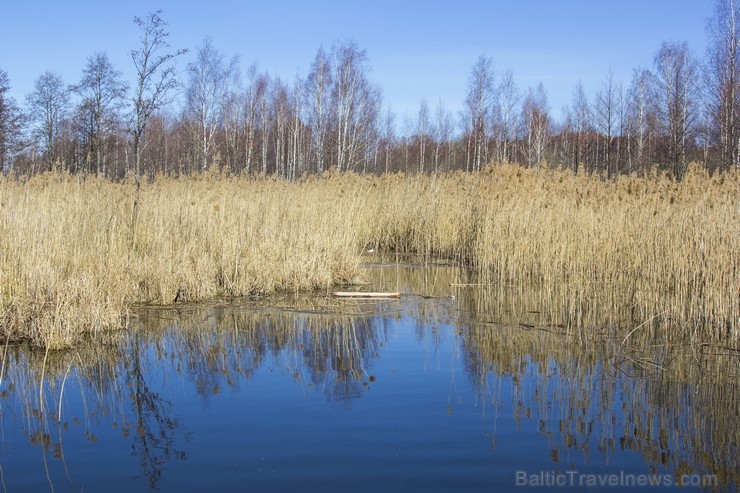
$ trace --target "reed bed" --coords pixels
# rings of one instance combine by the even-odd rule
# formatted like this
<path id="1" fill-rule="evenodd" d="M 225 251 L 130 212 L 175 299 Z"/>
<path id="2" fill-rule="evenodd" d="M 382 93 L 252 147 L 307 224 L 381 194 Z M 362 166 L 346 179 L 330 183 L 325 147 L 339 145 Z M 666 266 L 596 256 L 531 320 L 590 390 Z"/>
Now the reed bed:
<path id="1" fill-rule="evenodd" d="M 539 293 L 536 307 L 551 324 L 567 326 L 568 330 L 586 332 L 613 326 L 623 331 L 624 336 L 639 326 L 668 338 L 740 341 L 740 181 L 738 172 L 711 176 L 694 166 L 681 183 L 662 175 L 621 177 L 615 181 L 551 170 L 527 170 L 512 166 L 495 166 L 478 175 L 459 174 L 439 177 L 379 178 L 380 197 L 366 201 L 376 207 L 367 226 L 371 238 L 382 249 L 399 250 L 452 258 L 471 267 L 471 277 L 465 281 L 500 288 L 517 288 Z"/>
<path id="2" fill-rule="evenodd" d="M 662 175 L 621 177 L 615 181 L 551 170 L 528 170 L 512 166 L 491 166 L 483 173 L 424 176 L 389 175 L 378 177 L 330 173 L 296 182 L 210 173 L 194 177 L 160 178 L 143 184 L 135 217 L 136 185 L 60 174 L 39 176 L 25 182 L 0 178 L 0 326 L 4 338 L 54 348 L 72 345 L 84 333 L 121 327 L 131 306 L 137 303 L 168 303 L 289 291 L 328 290 L 331 286 L 355 282 L 362 277 L 361 253 L 372 246 L 379 251 L 418 253 L 428 257 L 446 257 L 470 268 L 467 282 L 503 286 L 534 286 L 539 294 L 539 309 L 547 320 L 581 332 L 614 325 L 625 335 L 636 328 L 698 341 L 740 342 L 740 174 L 734 172 L 709 176 L 694 166 L 681 183 Z"/>
<path id="3" fill-rule="evenodd" d="M 29 339 L 33 344 L 55 348 L 72 345 L 83 333 L 121 327 L 129 308 L 136 303 L 168 304 L 175 302 L 251 295 L 290 290 L 309 290 L 349 282 L 359 275 L 356 232 L 336 222 L 352 217 L 345 211 L 359 210 L 348 196 L 345 200 L 329 197 L 322 188 L 266 179 L 258 180 L 212 176 L 156 180 L 141 187 L 138 214 L 134 223 L 135 185 L 65 175 L 39 176 L 24 184 L 5 179 L 0 185 L 0 323 L 4 339 Z"/>

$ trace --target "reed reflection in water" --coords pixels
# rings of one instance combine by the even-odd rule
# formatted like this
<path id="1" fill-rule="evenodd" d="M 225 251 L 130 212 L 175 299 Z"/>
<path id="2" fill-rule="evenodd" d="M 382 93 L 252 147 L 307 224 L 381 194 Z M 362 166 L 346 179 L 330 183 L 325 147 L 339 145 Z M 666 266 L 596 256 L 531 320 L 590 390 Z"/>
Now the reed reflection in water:
<path id="1" fill-rule="evenodd" d="M 720 490 L 733 490 L 740 480 L 738 356 L 724 348 L 680 346 L 654 327 L 636 331 L 625 344 L 606 329 L 588 338 L 547 317 L 536 292 L 499 287 L 457 286 L 465 273 L 444 265 L 398 266 L 371 269 L 372 288 L 403 291 L 403 300 L 377 303 L 335 300 L 323 295 L 289 296 L 249 303 L 140 309 L 125 332 L 108 334 L 68 352 L 38 353 L 19 346 L 6 348 L 1 382 L 2 478 L 6 491 L 97 491 L 231 489 L 235 488 L 384 490 L 513 488 L 515 471 L 522 469 L 717 475 Z"/>

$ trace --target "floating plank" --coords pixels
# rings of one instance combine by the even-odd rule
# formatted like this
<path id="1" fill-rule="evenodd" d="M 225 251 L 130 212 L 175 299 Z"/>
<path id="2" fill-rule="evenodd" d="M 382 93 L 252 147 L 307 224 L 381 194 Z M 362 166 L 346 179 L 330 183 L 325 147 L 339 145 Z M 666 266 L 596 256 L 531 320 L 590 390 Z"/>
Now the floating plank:
<path id="1" fill-rule="evenodd" d="M 334 292 L 333 296 L 337 297 L 358 298 L 400 298 L 401 296 L 400 292 L 361 292 Z"/>
<path id="2" fill-rule="evenodd" d="M 514 284 L 489 283 L 450 283 L 450 287 L 490 287 L 494 286 L 503 287 L 515 287 L 519 285 Z"/>

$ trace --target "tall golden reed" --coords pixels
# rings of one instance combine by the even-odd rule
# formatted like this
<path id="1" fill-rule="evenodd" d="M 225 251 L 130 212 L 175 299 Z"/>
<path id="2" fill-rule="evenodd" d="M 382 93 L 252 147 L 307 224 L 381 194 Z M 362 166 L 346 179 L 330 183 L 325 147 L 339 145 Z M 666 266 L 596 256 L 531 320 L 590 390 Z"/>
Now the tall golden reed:
<path id="1" fill-rule="evenodd" d="M 135 185 L 66 175 L 36 176 L 26 184 L 4 179 L 0 189 L 0 327 L 12 339 L 30 338 L 32 343 L 59 348 L 73 343 L 82 333 L 119 327 L 129 307 L 135 303 L 160 303 L 238 296 L 284 290 L 306 290 L 351 281 L 360 273 L 353 228 L 338 227 L 343 219 L 351 218 L 346 211 L 357 210 L 349 196 L 344 200 L 330 197 L 322 188 L 266 179 L 258 180 L 212 176 L 158 180 L 143 186 L 135 239 L 131 234 Z"/>
<path id="2" fill-rule="evenodd" d="M 481 174 L 399 179 L 392 177 L 378 179 L 383 196 L 366 201 L 375 206 L 370 235 L 381 247 L 452 257 L 469 264 L 477 275 L 475 281 L 482 284 L 533 286 L 540 295 L 540 309 L 549 313 L 551 322 L 578 329 L 593 328 L 593 319 L 602 324 L 623 324 L 627 314 L 631 323 L 624 330 L 646 322 L 647 327 L 660 326 L 666 335 L 740 341 L 740 175 L 736 172 L 710 176 L 694 165 L 681 183 L 660 174 L 646 177 L 625 176 L 613 181 L 561 171 L 523 169 L 517 166 L 493 166 Z"/>
<path id="3" fill-rule="evenodd" d="M 331 285 L 352 282 L 362 276 L 360 253 L 366 248 L 449 257 L 469 266 L 478 283 L 537 285 L 542 307 L 552 322 L 587 330 L 598 312 L 600 323 L 618 323 L 627 311 L 635 325 L 649 321 L 680 337 L 740 341 L 740 179 L 737 172 L 709 176 L 695 168 L 679 184 L 666 176 L 622 177 L 615 181 L 551 170 L 528 170 L 511 166 L 492 166 L 482 173 L 427 176 L 392 175 L 377 177 L 330 173 L 293 183 L 269 178 L 231 177 L 213 173 L 184 178 L 161 178 L 143 185 L 135 237 L 131 226 L 135 185 L 67 175 L 43 175 L 24 182 L 0 178 L 0 324 L 3 336 L 53 348 L 73 344 L 81 334 L 118 327 L 132 304 L 196 300 L 294 290 L 328 289 Z"/>

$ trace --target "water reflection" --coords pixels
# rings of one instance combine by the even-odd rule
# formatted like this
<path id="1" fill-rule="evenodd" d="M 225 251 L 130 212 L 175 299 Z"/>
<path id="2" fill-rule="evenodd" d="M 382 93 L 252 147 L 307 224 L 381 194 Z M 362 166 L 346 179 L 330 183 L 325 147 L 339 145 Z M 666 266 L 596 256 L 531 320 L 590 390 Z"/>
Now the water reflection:
<path id="1" fill-rule="evenodd" d="M 198 395 L 205 400 L 220 392 L 224 386 L 237 390 L 242 380 L 249 380 L 258 369 L 263 366 L 268 355 L 278 356 L 295 380 L 310 388 L 322 392 L 329 400 L 346 403 L 361 394 L 362 382 L 368 379 L 368 369 L 385 340 L 384 317 L 373 315 L 373 305 L 351 307 L 331 304 L 331 300 L 315 297 L 272 299 L 269 306 L 250 306 L 247 310 L 242 307 L 221 306 L 182 310 L 154 310 L 142 312 L 141 324 L 147 329 L 143 332 L 147 338 L 155 333 L 168 342 L 159 357 L 173 362 L 175 372 L 186 374 L 196 386 Z"/>
<path id="2" fill-rule="evenodd" d="M 539 433 L 545 437 L 552 448 L 552 462 L 577 469 L 577 463 L 568 463 L 569 451 L 578 450 L 584 463 L 591 463 L 596 455 L 606 464 L 617 451 L 636 451 L 654 471 L 662 467 L 678 475 L 711 472 L 717 475 L 721 484 L 738 484 L 740 477 L 740 428 L 736 423 L 740 415 L 740 354 L 733 348 L 686 343 L 661 330 L 662 326 L 645 324 L 623 337 L 617 329 L 635 323 L 631 313 L 611 313 L 601 316 L 594 312 L 584 313 L 580 327 L 590 327 L 589 331 L 573 330 L 571 325 L 553 315 L 551 300 L 535 286 L 475 286 L 461 270 L 431 265 L 425 269 L 403 267 L 376 272 L 378 282 L 403 290 L 417 290 L 441 298 L 453 291 L 456 296 L 456 324 L 464 350 L 463 360 L 470 376 L 488 403 L 501 404 L 501 379 L 510 378 L 513 383 L 513 418 L 518 423 L 523 419 L 537 420 Z"/>
<path id="3" fill-rule="evenodd" d="M 289 375 L 301 393 L 322 395 L 330 403 L 352 413 L 353 403 L 369 392 L 383 392 L 383 380 L 377 380 L 374 368 L 390 349 L 399 320 L 412 325 L 419 347 L 435 356 L 447 350 L 466 374 L 475 402 L 485 409 L 480 436 L 489 440 L 494 454 L 511 436 L 505 426 L 520 430 L 520 440 L 539 440 L 550 452 L 539 465 L 561 471 L 624 463 L 625 454 L 638 456 L 651 471 L 675 474 L 716 474 L 722 489 L 733 489 L 740 479 L 740 428 L 739 357 L 727 348 L 678 345 L 652 327 L 634 332 L 627 342 L 604 329 L 598 335 L 580 333 L 550 319 L 539 303 L 540 293 L 496 287 L 455 286 L 465 275 L 453 267 L 433 265 L 422 267 L 398 266 L 371 270 L 373 288 L 403 291 L 403 300 L 378 303 L 338 300 L 321 295 L 276 298 L 258 303 L 140 309 L 131 319 L 127 331 L 103 335 L 73 351 L 46 354 L 10 346 L 4 359 L 0 388 L 2 403 L 3 481 L 24 486 L 18 458 L 40 462 L 51 490 L 79 490 L 89 474 L 67 467 L 65 452 L 84 443 L 127 448 L 137 462 L 137 477 L 151 489 L 160 488 L 172 463 L 189 460 L 194 436 L 190 424 L 197 420 L 189 407 L 176 405 L 171 388 L 176 378 L 191 386 L 203 409 L 226 393 L 250 392 L 270 371 Z M 38 455 L 22 450 L 17 431 Z M 449 412 L 459 405 L 451 400 Z"/>

